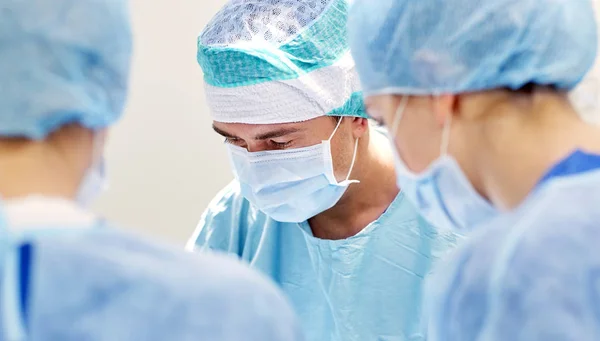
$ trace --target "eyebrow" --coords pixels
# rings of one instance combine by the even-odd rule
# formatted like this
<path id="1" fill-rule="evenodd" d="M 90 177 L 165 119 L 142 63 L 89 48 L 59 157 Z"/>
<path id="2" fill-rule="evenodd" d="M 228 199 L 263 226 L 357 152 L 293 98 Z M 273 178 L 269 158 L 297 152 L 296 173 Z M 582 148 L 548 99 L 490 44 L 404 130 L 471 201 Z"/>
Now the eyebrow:
<path id="1" fill-rule="evenodd" d="M 301 129 L 295 128 L 284 128 L 286 129 L 282 129 L 269 132 L 255 136 L 256 141 L 257 140 L 264 140 L 276 138 L 285 136 L 294 133 L 301 131 Z"/>
<path id="2" fill-rule="evenodd" d="M 227 138 L 237 138 L 237 136 L 235 136 L 224 131 L 218 128 L 214 125 L 212 127 L 215 132 L 220 135 Z"/>
<path id="3" fill-rule="evenodd" d="M 254 137 L 255 140 L 264 140 L 276 138 L 285 136 L 289 134 L 295 133 L 304 130 L 297 128 L 285 128 L 281 129 L 272 131 L 266 133 L 260 134 Z M 225 131 L 220 129 L 214 125 L 212 127 L 215 132 L 222 136 L 226 138 L 240 138 L 236 136 Z"/>

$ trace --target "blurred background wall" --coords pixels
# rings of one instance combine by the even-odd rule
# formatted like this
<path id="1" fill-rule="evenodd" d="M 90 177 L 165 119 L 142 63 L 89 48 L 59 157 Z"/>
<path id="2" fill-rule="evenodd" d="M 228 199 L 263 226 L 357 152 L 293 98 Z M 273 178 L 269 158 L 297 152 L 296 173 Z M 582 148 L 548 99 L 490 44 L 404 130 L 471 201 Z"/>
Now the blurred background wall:
<path id="1" fill-rule="evenodd" d="M 222 140 L 212 132 L 209 114 L 204 100 L 201 71 L 196 62 L 196 37 L 212 16 L 224 4 L 226 0 L 180 0 L 176 1 L 158 0 L 131 0 L 131 6 L 135 43 L 135 53 L 132 65 L 131 90 L 124 120 L 112 130 L 107 151 L 107 167 L 110 184 L 109 189 L 96 204 L 96 208 L 108 218 L 113 219 L 124 227 L 182 245 L 193 230 L 204 209 L 215 194 L 232 179 Z"/>

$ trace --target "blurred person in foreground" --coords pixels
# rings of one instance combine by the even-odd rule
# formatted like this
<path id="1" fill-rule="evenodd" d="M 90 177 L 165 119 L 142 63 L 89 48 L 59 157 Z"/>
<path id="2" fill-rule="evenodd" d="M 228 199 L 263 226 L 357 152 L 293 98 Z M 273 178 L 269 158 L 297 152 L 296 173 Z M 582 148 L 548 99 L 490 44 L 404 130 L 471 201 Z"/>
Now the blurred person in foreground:
<path id="1" fill-rule="evenodd" d="M 114 0 L 0 0 L 0 183 L 0 340 L 16 341 L 147 340 L 300 340 L 294 316 L 285 299 L 270 282 L 235 261 L 211 255 L 195 255 L 123 232 L 85 207 L 102 189 L 104 172 L 103 153 L 107 130 L 121 116 L 126 96 L 131 48 L 131 37 L 127 2 Z"/>

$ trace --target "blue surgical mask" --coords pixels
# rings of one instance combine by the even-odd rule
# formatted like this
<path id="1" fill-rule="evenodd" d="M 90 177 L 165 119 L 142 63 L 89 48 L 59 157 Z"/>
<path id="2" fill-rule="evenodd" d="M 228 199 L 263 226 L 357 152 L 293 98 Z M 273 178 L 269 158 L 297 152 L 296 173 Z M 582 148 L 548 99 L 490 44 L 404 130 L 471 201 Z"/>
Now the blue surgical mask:
<path id="1" fill-rule="evenodd" d="M 447 153 L 449 142 L 451 115 L 448 116 L 443 133 L 440 157 L 436 160 L 425 170 L 419 173 L 412 172 L 398 154 L 394 141 L 402 117 L 408 101 L 408 97 L 403 97 L 396 113 L 392 127 L 393 131 L 390 137 L 395 157 L 395 167 L 398 186 L 415 205 L 421 215 L 436 227 L 444 228 L 448 227 L 465 232 L 471 230 L 474 226 L 484 222 L 496 216 L 498 212 L 493 206 L 476 191 L 454 158 Z"/>
<path id="2" fill-rule="evenodd" d="M 270 217 L 277 221 L 296 223 L 302 222 L 334 206 L 341 198 L 350 184 L 358 182 L 349 178 L 356 158 L 358 139 L 356 140 L 352 162 L 345 181 L 339 182 L 335 178 L 333 166 L 330 142 L 341 122 L 341 118 L 329 139 L 313 146 L 295 149 L 257 152 L 249 152 L 244 148 L 227 144 L 231 162 L 234 173 L 241 186 L 241 194 L 256 207 Z"/>
<path id="3" fill-rule="evenodd" d="M 93 143 L 92 158 L 93 162 L 86 172 L 79 186 L 75 199 L 78 204 L 83 207 L 87 207 L 91 204 L 107 189 L 106 166 L 104 155 L 104 135 L 99 132 L 95 132 Z"/>
<path id="4" fill-rule="evenodd" d="M 101 160 L 88 169 L 79 187 L 76 197 L 76 202 L 83 207 L 87 207 L 103 193 L 107 186 L 105 163 L 104 157 Z"/>

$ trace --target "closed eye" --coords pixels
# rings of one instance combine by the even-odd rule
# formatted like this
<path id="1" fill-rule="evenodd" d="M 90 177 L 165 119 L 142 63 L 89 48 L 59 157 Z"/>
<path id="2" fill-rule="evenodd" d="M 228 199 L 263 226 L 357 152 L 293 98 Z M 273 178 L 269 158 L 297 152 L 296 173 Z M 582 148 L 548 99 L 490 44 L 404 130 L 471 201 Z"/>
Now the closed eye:
<path id="1" fill-rule="evenodd" d="M 224 142 L 228 144 L 231 144 L 237 146 L 241 146 L 244 142 L 243 140 L 235 137 L 226 137 Z"/>
<path id="2" fill-rule="evenodd" d="M 270 145 L 277 149 L 284 149 L 288 147 L 292 144 L 292 141 L 281 142 L 273 141 L 275 140 L 270 140 Z"/>

